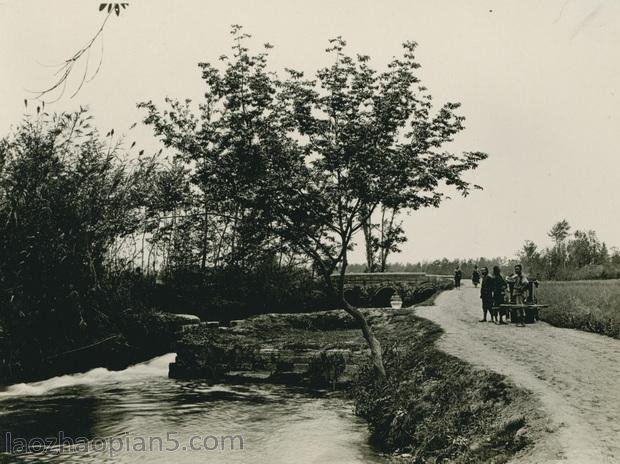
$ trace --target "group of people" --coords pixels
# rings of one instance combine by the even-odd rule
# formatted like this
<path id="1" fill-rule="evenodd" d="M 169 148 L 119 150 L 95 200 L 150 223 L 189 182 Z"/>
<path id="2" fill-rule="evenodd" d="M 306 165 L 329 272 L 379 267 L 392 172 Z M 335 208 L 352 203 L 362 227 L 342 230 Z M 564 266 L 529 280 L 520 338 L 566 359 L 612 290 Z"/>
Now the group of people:
<path id="1" fill-rule="evenodd" d="M 509 314 L 505 305 L 507 301 L 512 304 L 515 310 L 513 316 L 517 325 L 521 327 L 525 326 L 525 304 L 528 300 L 531 284 L 523 272 L 522 266 L 518 263 L 514 268 L 514 274 L 506 278 L 503 277 L 499 266 L 494 266 L 490 275 L 487 267 L 483 267 L 479 270 L 475 265 L 472 275 L 472 282 L 476 288 L 480 283 L 480 296 L 482 303 L 483 317 L 479 322 L 486 322 L 489 315 L 489 322 L 505 325 Z M 459 288 L 462 278 L 462 272 L 458 266 L 454 273 L 454 279 L 455 287 Z"/>

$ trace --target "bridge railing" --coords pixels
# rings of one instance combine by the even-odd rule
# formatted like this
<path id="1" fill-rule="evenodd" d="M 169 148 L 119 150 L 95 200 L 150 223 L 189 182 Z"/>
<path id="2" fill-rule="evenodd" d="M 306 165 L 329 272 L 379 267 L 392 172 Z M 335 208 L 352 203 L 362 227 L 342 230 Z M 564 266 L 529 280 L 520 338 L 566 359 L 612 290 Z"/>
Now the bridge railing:
<path id="1" fill-rule="evenodd" d="M 434 282 L 447 280 L 451 280 L 453 276 L 445 275 L 438 275 L 428 274 L 421 272 L 385 272 L 381 273 L 351 273 L 345 274 L 345 285 L 364 285 L 385 283 L 389 282 L 408 283 Z M 332 278 L 338 278 L 339 274 L 333 274 Z"/>

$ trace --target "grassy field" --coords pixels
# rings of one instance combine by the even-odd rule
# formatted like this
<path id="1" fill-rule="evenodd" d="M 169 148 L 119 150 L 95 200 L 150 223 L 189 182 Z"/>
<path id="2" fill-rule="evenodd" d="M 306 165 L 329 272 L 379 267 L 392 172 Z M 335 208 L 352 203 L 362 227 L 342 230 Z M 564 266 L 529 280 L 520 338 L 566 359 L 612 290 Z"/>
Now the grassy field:
<path id="1" fill-rule="evenodd" d="M 549 308 L 541 310 L 541 319 L 559 327 L 571 328 L 603 334 L 615 338 L 620 338 L 620 280 L 595 280 L 589 281 L 542 282 L 538 290 L 537 296 L 540 303 L 549 304 Z"/>

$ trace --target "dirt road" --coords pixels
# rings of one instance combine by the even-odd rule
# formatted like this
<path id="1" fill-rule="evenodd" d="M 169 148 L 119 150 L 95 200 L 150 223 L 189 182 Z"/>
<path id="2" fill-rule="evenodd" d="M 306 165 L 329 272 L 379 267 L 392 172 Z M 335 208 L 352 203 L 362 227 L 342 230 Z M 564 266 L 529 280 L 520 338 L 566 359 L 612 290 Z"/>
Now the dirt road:
<path id="1" fill-rule="evenodd" d="M 416 313 L 439 324 L 446 332 L 439 344 L 441 349 L 473 364 L 505 375 L 517 385 L 532 391 L 539 400 L 551 422 L 542 430 L 535 446 L 525 454 L 518 456 L 515 463 L 566 463 L 585 464 L 620 463 L 620 340 L 574 330 L 557 328 L 541 322 L 521 328 L 511 325 L 503 326 L 478 322 L 482 316 L 479 292 L 469 281 L 461 288 L 445 292 L 437 298 L 434 306 L 417 308 Z"/>

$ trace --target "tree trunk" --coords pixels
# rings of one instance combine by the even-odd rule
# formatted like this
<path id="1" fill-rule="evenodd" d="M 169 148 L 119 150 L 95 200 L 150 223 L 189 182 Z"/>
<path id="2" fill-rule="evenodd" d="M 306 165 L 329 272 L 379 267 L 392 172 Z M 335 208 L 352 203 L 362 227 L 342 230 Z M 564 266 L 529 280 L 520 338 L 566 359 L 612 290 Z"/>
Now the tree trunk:
<path id="1" fill-rule="evenodd" d="M 143 222 L 142 227 L 143 227 L 142 231 L 141 246 L 141 269 L 144 274 L 145 264 L 144 256 L 145 254 L 145 238 L 147 230 L 147 226 L 146 207 L 143 207 L 142 210 Z M 148 268 L 148 263 L 147 266 Z"/>
<path id="2" fill-rule="evenodd" d="M 361 221 L 365 242 L 366 260 L 367 272 L 374 272 L 375 268 L 375 259 L 372 241 L 372 221 L 370 216 L 368 213 L 367 208 L 362 208 L 362 217 Z"/>
<path id="3" fill-rule="evenodd" d="M 387 259 L 389 255 L 390 251 L 391 243 L 386 243 L 386 235 L 390 237 L 394 226 L 394 220 L 397 213 L 397 209 L 392 209 L 390 219 L 388 223 L 385 219 L 385 215 L 387 208 L 382 207 L 382 213 L 381 238 L 380 259 L 380 266 L 381 272 L 385 272 L 387 268 Z M 386 221 L 387 223 L 387 233 L 385 230 Z"/>
<path id="4" fill-rule="evenodd" d="M 201 261 L 200 268 L 203 272 L 206 268 L 207 257 L 208 245 L 208 217 L 207 206 L 205 202 L 205 211 L 204 216 L 202 244 L 201 255 Z"/>
<path id="5" fill-rule="evenodd" d="M 386 373 L 382 357 L 382 349 L 380 343 L 373 333 L 371 328 L 366 319 L 360 310 L 349 303 L 344 296 L 344 279 L 348 263 L 346 250 L 343 255 L 342 266 L 340 271 L 337 289 L 337 293 L 339 300 L 345 311 L 349 314 L 360 324 L 362 332 L 371 352 L 371 357 L 376 375 L 381 380 L 385 380 Z M 331 273 L 327 272 L 326 276 L 327 282 L 331 292 L 335 291 L 331 279 Z"/>
<path id="6" fill-rule="evenodd" d="M 341 300 L 345 310 L 349 314 L 357 321 L 360 323 L 362 332 L 371 352 L 371 357 L 376 374 L 380 380 L 384 380 L 386 376 L 385 368 L 383 363 L 382 354 L 382 349 L 380 343 L 372 331 L 364 315 L 356 308 L 349 304 L 343 296 Z"/>
<path id="7" fill-rule="evenodd" d="M 385 272 L 386 269 L 387 255 L 388 254 L 385 245 L 385 213 L 386 209 L 384 205 L 381 208 L 381 234 L 379 251 L 380 257 L 380 272 Z"/>

